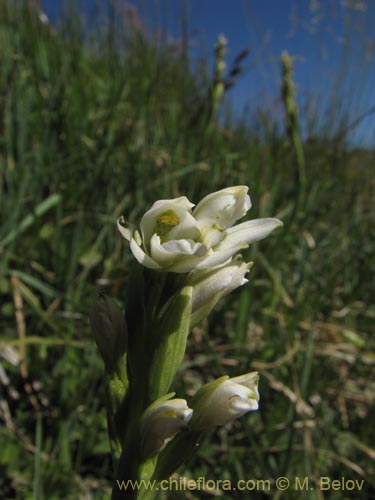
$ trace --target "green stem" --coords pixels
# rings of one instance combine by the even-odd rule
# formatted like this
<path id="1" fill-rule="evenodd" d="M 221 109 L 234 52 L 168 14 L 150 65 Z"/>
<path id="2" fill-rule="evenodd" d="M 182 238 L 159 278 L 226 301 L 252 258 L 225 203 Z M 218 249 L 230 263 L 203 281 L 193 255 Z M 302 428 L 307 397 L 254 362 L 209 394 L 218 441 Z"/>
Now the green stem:
<path id="1" fill-rule="evenodd" d="M 113 486 L 111 500 L 151 500 L 155 494 L 156 480 L 151 480 L 156 466 L 157 456 L 142 462 L 139 456 L 137 446 L 130 446 L 127 451 L 122 452 L 118 465 Z"/>

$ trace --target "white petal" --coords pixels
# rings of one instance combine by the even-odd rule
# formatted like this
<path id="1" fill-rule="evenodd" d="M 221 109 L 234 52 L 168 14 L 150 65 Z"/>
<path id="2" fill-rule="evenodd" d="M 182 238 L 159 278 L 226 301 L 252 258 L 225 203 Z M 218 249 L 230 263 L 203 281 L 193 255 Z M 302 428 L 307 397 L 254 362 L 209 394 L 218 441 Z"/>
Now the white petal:
<path id="1" fill-rule="evenodd" d="M 248 191 L 248 186 L 233 186 L 210 194 L 203 198 L 199 204 L 196 207 L 193 213 L 194 217 L 198 220 L 211 219 L 224 228 L 230 227 L 239 219 L 245 215 L 251 206 L 250 198 L 247 193 Z"/>
<path id="2" fill-rule="evenodd" d="M 144 243 L 148 245 L 152 236 L 155 232 L 157 221 L 158 216 L 170 210 L 180 213 L 180 218 L 182 213 L 190 212 L 192 207 L 195 206 L 185 197 L 178 197 L 180 198 L 165 200 L 159 200 L 155 202 L 152 206 L 143 216 L 141 220 L 140 226 Z"/>
<path id="3" fill-rule="evenodd" d="M 217 392 L 219 396 L 220 393 L 220 398 L 227 398 L 228 400 L 235 395 L 244 399 L 247 399 L 252 393 L 250 389 L 240 384 L 233 382 L 233 378 L 225 381 L 218 387 Z"/>
<path id="4" fill-rule="evenodd" d="M 206 247 L 201 243 L 196 243 L 191 240 L 182 239 L 178 240 L 173 240 L 162 244 L 162 248 L 169 252 L 174 254 L 178 256 L 183 255 L 181 256 L 189 255 L 204 256 L 207 252 Z"/>
<path id="5" fill-rule="evenodd" d="M 244 399 L 240 397 L 235 396 L 230 400 L 230 405 L 234 412 L 235 412 L 236 416 L 240 416 L 248 412 L 249 411 L 258 409 L 259 406 L 256 400 L 252 399 Z"/>
<path id="6" fill-rule="evenodd" d="M 124 217 L 120 217 L 117 221 L 117 225 L 118 229 L 123 237 L 129 241 L 131 241 L 133 233 L 133 230 L 130 224 L 126 223 Z"/>
<path id="7" fill-rule="evenodd" d="M 167 413 L 174 413 L 174 416 L 186 424 L 190 419 L 193 413 L 192 409 L 188 407 L 186 400 L 177 398 L 166 401 L 162 406 L 164 414 Z"/>
<path id="8" fill-rule="evenodd" d="M 160 200 L 156 201 L 152 206 L 145 214 L 150 213 L 155 210 L 158 210 L 163 207 L 167 206 L 169 207 L 173 206 L 181 208 L 185 210 L 191 210 L 195 205 L 189 201 L 187 197 L 183 196 L 177 198 Z"/>
<path id="9" fill-rule="evenodd" d="M 189 239 L 196 240 L 200 238 L 200 231 L 197 225 L 197 222 L 193 216 L 188 212 L 184 212 L 177 208 L 176 213 L 180 220 L 178 224 L 169 231 L 165 238 L 165 241 L 181 239 Z"/>
<path id="10" fill-rule="evenodd" d="M 142 438 L 141 449 L 145 457 L 154 455 L 183 428 L 187 425 L 193 414 L 193 410 L 188 407 L 186 401 L 182 399 L 172 399 L 158 405 L 150 410 L 145 412 L 141 420 L 141 428 Z"/>
<path id="11" fill-rule="evenodd" d="M 243 385 L 251 389 L 256 388 L 258 384 L 259 378 L 258 372 L 251 372 L 247 374 L 246 374 L 236 377 L 231 378 L 232 381 L 239 384 Z"/>
<path id="12" fill-rule="evenodd" d="M 168 267 L 168 271 L 179 273 L 187 273 L 195 269 L 198 263 L 201 262 L 202 258 L 200 257 L 193 256 L 189 256 L 187 257 L 178 259 L 169 269 Z"/>
<path id="13" fill-rule="evenodd" d="M 217 296 L 217 300 L 234 290 L 236 288 L 245 284 L 248 280 L 244 277 L 249 270 L 249 266 L 240 260 L 235 260 L 226 265 L 219 266 L 204 273 L 193 273 L 187 283 L 193 285 L 192 310 L 194 312 L 212 300 L 213 296 Z"/>
<path id="14" fill-rule="evenodd" d="M 213 251 L 206 257 L 205 257 L 198 262 L 195 267 L 196 270 L 206 269 L 223 264 L 230 260 L 233 256 L 236 253 L 243 247 L 241 246 L 233 247 L 229 247 L 219 251 Z"/>
<path id="15" fill-rule="evenodd" d="M 243 385 L 233 382 L 233 379 L 229 379 L 220 384 L 213 395 L 210 405 L 216 410 L 219 425 L 222 425 L 230 421 L 234 418 L 239 417 L 251 410 L 258 408 L 258 398 L 254 391 Z"/>
<path id="16" fill-rule="evenodd" d="M 150 244 L 150 253 L 153 259 L 159 264 L 161 268 L 166 268 L 173 264 L 176 259 L 176 255 L 173 253 L 167 251 L 169 250 L 164 249 L 161 243 L 160 238 L 157 234 L 153 234 Z"/>
<path id="17" fill-rule="evenodd" d="M 268 236 L 276 227 L 282 226 L 282 222 L 280 220 L 273 218 L 265 218 L 263 219 L 257 219 L 245 222 L 228 229 L 226 232 L 226 236 L 222 242 L 215 248 L 215 251 L 225 251 L 234 246 L 238 251 L 242 247 L 246 247 L 247 245 L 260 240 Z"/>
<path id="18" fill-rule="evenodd" d="M 190 425 L 192 429 L 202 431 L 218 425 L 224 425 L 234 419 L 241 416 L 249 411 L 258 409 L 259 395 L 257 389 L 257 374 L 254 372 L 232 379 L 224 377 L 205 385 L 201 388 L 193 399 L 193 405 L 194 413 Z M 233 380 L 245 379 L 248 382 L 252 382 L 256 385 L 249 387 L 238 383 Z"/>
<path id="19" fill-rule="evenodd" d="M 259 408 L 259 394 L 257 398 L 251 398 L 249 401 L 250 409 L 251 411 L 260 409 Z"/>
<path id="20" fill-rule="evenodd" d="M 138 261 L 141 264 L 148 268 L 153 269 L 161 269 L 161 266 L 155 261 L 147 255 L 137 243 L 134 238 L 130 241 L 130 247 L 134 256 Z"/>
<path id="21" fill-rule="evenodd" d="M 199 257 L 207 251 L 203 244 L 188 240 L 183 239 L 170 241 L 162 244 L 160 238 L 157 234 L 154 234 L 151 239 L 151 255 L 154 260 L 160 264 L 163 268 L 167 268 L 175 263 L 177 263 L 181 260 L 185 260 L 186 258 L 195 256 Z"/>
<path id="22" fill-rule="evenodd" d="M 257 410 L 258 406 L 259 396 L 258 387 L 259 377 L 258 372 L 253 372 L 236 377 L 229 379 L 233 382 L 237 384 L 248 388 L 251 392 L 251 396 L 249 396 L 252 405 L 255 405 Z"/>
<path id="23" fill-rule="evenodd" d="M 188 406 L 186 400 L 178 398 L 174 398 L 166 401 L 154 407 L 150 410 L 145 412 L 143 416 L 143 424 L 146 425 L 150 422 L 154 423 L 155 421 L 159 421 L 163 422 L 169 419 L 175 419 L 181 422 L 187 423 L 190 419 L 192 414 L 192 410 Z"/>
<path id="24" fill-rule="evenodd" d="M 201 235 L 201 241 L 205 244 L 207 248 L 211 248 L 215 246 L 221 242 L 225 237 L 225 229 L 220 226 L 216 223 L 209 219 L 203 219 L 198 221 L 197 225 L 199 228 Z"/>

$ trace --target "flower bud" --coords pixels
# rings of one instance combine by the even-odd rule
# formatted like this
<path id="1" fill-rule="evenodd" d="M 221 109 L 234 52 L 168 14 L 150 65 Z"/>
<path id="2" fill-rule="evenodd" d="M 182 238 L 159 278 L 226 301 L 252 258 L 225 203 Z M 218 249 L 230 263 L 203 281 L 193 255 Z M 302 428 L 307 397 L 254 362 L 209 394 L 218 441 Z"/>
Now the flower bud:
<path id="1" fill-rule="evenodd" d="M 148 409 L 144 413 L 141 420 L 141 433 L 142 439 L 141 448 L 141 452 L 144 458 L 150 457 L 156 454 L 182 429 L 186 427 L 194 411 L 188 407 L 185 399 L 171 399 L 169 400 L 154 404 Z"/>
<path id="2" fill-rule="evenodd" d="M 257 410 L 259 401 L 258 384 L 259 377 L 257 372 L 252 372 L 241 376 L 232 378 L 226 376 L 209 383 L 202 387 L 194 397 L 191 404 L 194 411 L 193 417 L 190 423 L 190 428 L 194 431 L 203 431 L 215 426 L 224 425 L 236 418 L 240 417 L 249 411 Z"/>
<path id="3" fill-rule="evenodd" d="M 90 322 L 96 344 L 105 364 L 106 369 L 109 373 L 114 371 L 119 360 L 127 350 L 128 335 L 126 321 L 123 313 L 115 301 L 108 297 L 100 295 L 93 305 L 90 312 Z"/>

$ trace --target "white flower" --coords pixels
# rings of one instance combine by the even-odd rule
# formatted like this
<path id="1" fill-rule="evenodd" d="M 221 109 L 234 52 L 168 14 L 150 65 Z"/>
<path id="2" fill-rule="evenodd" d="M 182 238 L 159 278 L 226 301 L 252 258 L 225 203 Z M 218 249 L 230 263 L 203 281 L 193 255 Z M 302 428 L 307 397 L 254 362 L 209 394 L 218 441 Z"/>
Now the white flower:
<path id="1" fill-rule="evenodd" d="M 245 276 L 249 271 L 252 264 L 243 262 L 239 254 L 228 263 L 220 265 L 208 270 L 196 271 L 191 272 L 187 280 L 187 285 L 193 285 L 191 325 L 196 324 L 209 314 L 209 313 L 220 299 L 232 291 L 248 282 Z"/>
<path id="2" fill-rule="evenodd" d="M 149 457 L 156 454 L 182 429 L 186 427 L 194 411 L 188 407 L 185 399 L 172 399 L 165 401 L 165 398 L 161 403 L 155 402 L 143 415 L 141 421 L 141 433 L 142 439 L 141 448 L 143 457 Z"/>
<path id="3" fill-rule="evenodd" d="M 246 248 L 249 244 L 264 238 L 274 229 L 282 224 L 278 219 L 271 218 L 259 219 L 245 222 L 233 227 L 236 221 L 244 216 L 251 207 L 247 186 L 234 186 L 208 195 L 193 209 L 194 205 L 185 197 L 181 197 L 169 200 L 159 200 L 142 216 L 139 233 L 126 224 L 122 216 L 118 221 L 118 228 L 121 233 L 130 243 L 131 249 L 136 259 L 146 267 L 153 269 L 181 273 L 185 273 L 193 270 L 206 269 L 223 264 L 233 257 L 240 250 Z"/>
<path id="4" fill-rule="evenodd" d="M 258 382 L 259 378 L 257 372 L 252 372 L 241 376 L 232 378 L 224 377 L 209 383 L 202 387 L 194 397 L 191 403 L 194 411 L 190 426 L 193 431 L 202 431 L 218 425 L 224 425 L 236 418 L 240 417 L 249 411 L 258 409 L 259 394 L 258 391 Z"/>

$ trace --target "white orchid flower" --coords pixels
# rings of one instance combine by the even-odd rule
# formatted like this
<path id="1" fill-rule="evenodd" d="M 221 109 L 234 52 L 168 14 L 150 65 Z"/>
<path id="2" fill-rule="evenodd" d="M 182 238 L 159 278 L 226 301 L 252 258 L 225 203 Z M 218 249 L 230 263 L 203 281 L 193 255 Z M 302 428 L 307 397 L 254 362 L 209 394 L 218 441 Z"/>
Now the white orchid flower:
<path id="1" fill-rule="evenodd" d="M 236 186 L 224 189 L 208 195 L 193 209 L 194 205 L 185 197 L 157 201 L 142 217 L 140 225 L 140 231 L 135 231 L 126 223 L 122 217 L 118 220 L 118 228 L 121 233 L 130 243 L 130 247 L 136 259 L 144 266 L 152 269 L 180 273 L 185 273 L 194 270 L 206 269 L 223 264 L 229 260 L 240 250 L 246 248 L 249 244 L 264 238 L 277 227 L 283 224 L 278 219 L 270 218 L 258 219 L 245 222 L 233 227 L 236 221 L 244 216 L 251 207 L 247 186 Z"/>
<path id="2" fill-rule="evenodd" d="M 185 399 L 170 399 L 169 400 L 154 404 L 143 414 L 141 421 L 141 431 L 142 439 L 141 448 L 143 457 L 150 457 L 156 454 L 181 430 L 186 427 L 193 414 L 193 410 L 188 407 Z"/>
<path id="3" fill-rule="evenodd" d="M 239 287 L 249 282 L 245 277 L 253 264 L 243 262 L 239 254 L 229 262 L 208 270 L 196 271 L 191 272 L 187 280 L 187 284 L 193 286 L 191 324 L 194 325 L 206 317 L 220 299 Z"/>
<path id="4" fill-rule="evenodd" d="M 258 382 L 259 378 L 257 372 L 253 372 L 233 378 L 223 377 L 203 386 L 194 397 L 191 403 L 194 411 L 190 424 L 191 429 L 195 431 L 203 431 L 215 426 L 224 425 L 236 418 L 240 417 L 249 411 L 257 410 L 259 401 Z"/>

